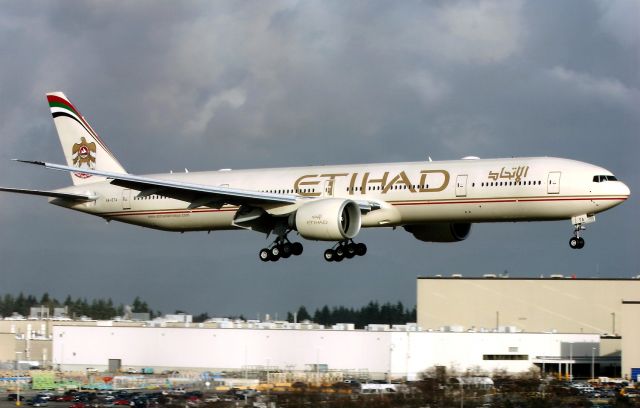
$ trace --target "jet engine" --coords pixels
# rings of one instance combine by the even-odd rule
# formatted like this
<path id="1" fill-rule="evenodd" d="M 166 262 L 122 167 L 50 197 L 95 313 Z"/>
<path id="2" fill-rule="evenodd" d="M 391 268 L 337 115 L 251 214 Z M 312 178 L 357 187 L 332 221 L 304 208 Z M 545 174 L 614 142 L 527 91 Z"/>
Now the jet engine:
<path id="1" fill-rule="evenodd" d="M 358 204 L 350 200 L 335 198 L 328 198 L 315 200 L 304 204 L 298 208 L 295 214 L 295 219 L 294 226 L 301 236 L 307 239 L 325 241 L 340 241 L 346 239 L 350 239 L 356 236 L 360 230 L 361 226 L 361 214 Z"/>
<path id="2" fill-rule="evenodd" d="M 464 240 L 468 237 L 471 229 L 471 223 L 430 223 L 432 224 L 414 225 L 408 225 L 404 227 L 406 231 L 410 232 L 417 239 L 426 242 L 456 242 Z"/>

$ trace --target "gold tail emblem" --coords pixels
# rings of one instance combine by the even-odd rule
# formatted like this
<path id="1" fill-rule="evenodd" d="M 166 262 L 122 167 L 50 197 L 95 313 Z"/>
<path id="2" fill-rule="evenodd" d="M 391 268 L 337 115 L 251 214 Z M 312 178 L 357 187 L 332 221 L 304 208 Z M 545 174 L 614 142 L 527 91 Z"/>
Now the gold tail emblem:
<path id="1" fill-rule="evenodd" d="M 85 138 L 86 137 L 81 137 L 80 143 L 77 143 L 72 146 L 73 164 L 78 167 L 82 167 L 84 165 L 92 170 L 95 166 L 95 160 L 96 146 L 95 142 L 88 143 Z"/>

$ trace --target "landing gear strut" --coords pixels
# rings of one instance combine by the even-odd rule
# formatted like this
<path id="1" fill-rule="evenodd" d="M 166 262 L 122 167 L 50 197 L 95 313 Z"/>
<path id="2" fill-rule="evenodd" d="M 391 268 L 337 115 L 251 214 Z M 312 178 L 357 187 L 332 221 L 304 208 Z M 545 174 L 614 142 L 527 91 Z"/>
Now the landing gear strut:
<path id="1" fill-rule="evenodd" d="M 367 253 L 367 248 L 365 244 L 361 243 L 356 243 L 349 239 L 350 240 L 339 241 L 334 247 L 327 249 L 324 253 L 324 259 L 328 262 L 339 262 L 346 258 L 350 259 L 357 255 L 358 256 L 363 256 Z"/>
<path id="2" fill-rule="evenodd" d="M 303 245 L 298 242 L 290 242 L 285 234 L 277 238 L 268 248 L 264 248 L 259 251 L 259 259 L 264 262 L 271 261 L 275 262 L 281 258 L 288 258 L 293 255 L 297 256 L 303 253 Z"/>

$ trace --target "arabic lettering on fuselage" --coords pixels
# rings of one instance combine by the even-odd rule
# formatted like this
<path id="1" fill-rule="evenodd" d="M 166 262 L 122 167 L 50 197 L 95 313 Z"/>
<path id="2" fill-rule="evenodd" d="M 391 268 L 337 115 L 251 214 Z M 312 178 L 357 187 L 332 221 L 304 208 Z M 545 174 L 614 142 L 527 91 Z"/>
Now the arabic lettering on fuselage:
<path id="1" fill-rule="evenodd" d="M 383 195 L 395 188 L 402 188 L 413 193 L 436 192 L 443 191 L 449 184 L 450 176 L 447 170 L 422 170 L 415 176 L 409 176 L 404 170 L 393 174 L 389 171 L 384 171 L 381 176 L 376 175 L 372 176 L 370 172 L 311 174 L 301 176 L 294 183 L 294 191 L 300 195 L 314 197 L 323 195 L 319 187 L 324 188 L 327 194 L 332 195 L 335 188 L 336 180 L 344 178 L 348 180 L 347 191 L 349 195 L 359 194 L 364 195 L 368 191 L 378 191 Z"/>
<path id="2" fill-rule="evenodd" d="M 526 178 L 529 170 L 529 166 L 520 166 L 516 167 L 512 167 L 509 171 L 505 166 L 499 171 L 489 171 L 488 178 L 492 180 L 496 181 L 500 179 L 514 180 L 516 182 L 520 182 L 522 178 Z"/>

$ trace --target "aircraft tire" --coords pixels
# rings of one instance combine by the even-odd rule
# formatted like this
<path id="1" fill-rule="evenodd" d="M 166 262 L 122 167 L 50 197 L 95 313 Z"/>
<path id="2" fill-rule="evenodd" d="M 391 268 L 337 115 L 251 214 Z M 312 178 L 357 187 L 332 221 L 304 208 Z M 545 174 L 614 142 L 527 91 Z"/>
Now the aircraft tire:
<path id="1" fill-rule="evenodd" d="M 289 258 L 293 253 L 292 249 L 292 245 L 289 243 L 285 243 L 280 246 L 281 256 L 283 258 Z"/>
<path id="2" fill-rule="evenodd" d="M 335 257 L 335 253 L 333 249 L 327 249 L 324 253 L 323 258 L 324 256 L 325 261 L 330 262 L 334 261 Z"/>
<path id="3" fill-rule="evenodd" d="M 280 259 L 282 252 L 279 247 L 280 246 L 275 246 L 270 249 L 270 260 L 274 262 Z"/>
<path id="4" fill-rule="evenodd" d="M 349 259 L 354 258 L 352 257 L 356 256 L 356 244 L 352 243 L 348 243 L 350 244 L 345 245 L 345 257 Z"/>
<path id="5" fill-rule="evenodd" d="M 583 248 L 585 244 L 585 241 L 581 236 L 578 240 L 578 247 L 576 248 L 581 249 Z"/>
<path id="6" fill-rule="evenodd" d="M 301 243 L 297 242 L 296 242 L 292 244 L 292 252 L 294 256 L 298 256 L 302 254 L 303 250 L 303 246 Z"/>
<path id="7" fill-rule="evenodd" d="M 359 256 L 364 256 L 367 252 L 367 246 L 363 243 L 360 243 L 356 244 L 356 254 Z"/>
<path id="8" fill-rule="evenodd" d="M 266 262 L 270 260 L 270 251 L 266 248 L 264 248 L 259 251 L 259 257 L 261 261 Z"/>
<path id="9" fill-rule="evenodd" d="M 573 249 L 578 249 L 579 247 L 579 238 L 575 237 L 572 237 L 569 242 L 570 247 Z"/>

